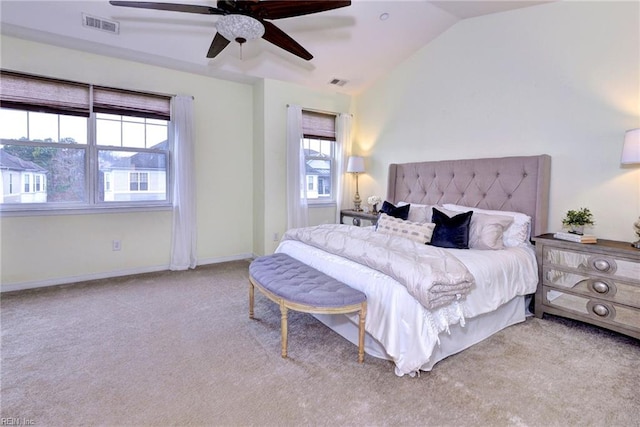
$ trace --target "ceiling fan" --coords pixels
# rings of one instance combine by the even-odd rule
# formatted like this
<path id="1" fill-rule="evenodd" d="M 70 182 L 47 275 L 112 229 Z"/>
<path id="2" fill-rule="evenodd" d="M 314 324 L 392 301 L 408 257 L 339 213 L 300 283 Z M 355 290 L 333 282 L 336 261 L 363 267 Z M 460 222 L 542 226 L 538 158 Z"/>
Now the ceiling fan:
<path id="1" fill-rule="evenodd" d="M 217 0 L 217 7 L 172 3 L 125 1 L 110 1 L 111 5 L 146 9 L 150 9 L 192 13 L 221 16 L 216 24 L 217 32 L 207 53 L 207 58 L 214 58 L 233 40 L 241 45 L 248 40 L 261 38 L 305 60 L 311 60 L 314 56 L 304 48 L 291 37 L 267 20 L 273 20 L 311 14 L 344 7 L 350 6 L 351 0 L 306 0 L 302 1 L 282 0 Z"/>

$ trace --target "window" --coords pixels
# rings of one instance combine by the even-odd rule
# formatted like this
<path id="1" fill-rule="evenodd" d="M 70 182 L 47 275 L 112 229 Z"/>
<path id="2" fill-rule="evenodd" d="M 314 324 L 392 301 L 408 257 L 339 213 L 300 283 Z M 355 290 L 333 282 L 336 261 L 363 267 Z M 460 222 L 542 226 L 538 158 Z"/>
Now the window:
<path id="1" fill-rule="evenodd" d="M 130 173 L 130 191 L 148 191 L 148 173 Z"/>
<path id="2" fill-rule="evenodd" d="M 335 177 L 335 115 L 306 111 L 302 111 L 303 129 L 303 139 L 302 144 L 304 149 L 307 181 L 307 199 L 310 204 L 331 203 L 335 202 L 335 191 L 334 187 Z"/>
<path id="3" fill-rule="evenodd" d="M 170 101 L 169 97 L 0 71 L 2 82 L 0 86 L 0 168 L 3 183 L 0 209 L 5 210 L 118 207 L 142 207 L 170 205 L 169 169 L 171 145 L 169 138 Z M 15 183 L 14 173 L 23 182 Z"/>
<path id="4" fill-rule="evenodd" d="M 104 188 L 107 193 L 111 191 L 111 173 L 107 172 L 105 172 L 104 175 Z"/>

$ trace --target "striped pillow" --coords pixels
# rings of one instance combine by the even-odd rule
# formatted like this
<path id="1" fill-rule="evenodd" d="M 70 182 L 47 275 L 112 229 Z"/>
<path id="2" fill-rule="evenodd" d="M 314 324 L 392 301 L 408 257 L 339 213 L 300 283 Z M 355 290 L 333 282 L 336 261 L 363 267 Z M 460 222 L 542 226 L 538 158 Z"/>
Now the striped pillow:
<path id="1" fill-rule="evenodd" d="M 422 244 L 430 243 L 435 225 L 432 223 L 420 223 L 403 220 L 381 213 L 377 223 L 377 231 L 388 234 L 407 238 Z"/>

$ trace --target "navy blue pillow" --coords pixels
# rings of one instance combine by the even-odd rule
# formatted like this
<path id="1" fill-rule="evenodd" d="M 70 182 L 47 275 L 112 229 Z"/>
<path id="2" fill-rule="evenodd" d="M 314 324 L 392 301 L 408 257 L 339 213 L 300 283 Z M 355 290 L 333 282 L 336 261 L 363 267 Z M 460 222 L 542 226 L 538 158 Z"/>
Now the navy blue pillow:
<path id="1" fill-rule="evenodd" d="M 384 201 L 382 206 L 380 210 L 381 213 L 384 213 L 390 216 L 404 220 L 407 220 L 410 208 L 409 204 L 401 206 L 402 207 L 397 207 L 387 201 Z"/>
<path id="2" fill-rule="evenodd" d="M 432 208 L 432 222 L 436 224 L 430 244 L 434 246 L 446 248 L 469 249 L 469 233 L 471 218 L 473 211 L 463 213 L 450 217 L 435 208 Z"/>

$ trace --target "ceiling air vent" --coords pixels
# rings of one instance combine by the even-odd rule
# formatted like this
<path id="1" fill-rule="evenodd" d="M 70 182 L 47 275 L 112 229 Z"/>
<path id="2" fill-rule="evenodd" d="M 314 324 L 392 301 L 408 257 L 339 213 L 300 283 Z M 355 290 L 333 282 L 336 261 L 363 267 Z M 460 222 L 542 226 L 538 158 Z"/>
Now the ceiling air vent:
<path id="1" fill-rule="evenodd" d="M 335 78 L 328 83 L 330 84 L 340 86 L 344 86 L 348 81 L 346 80 Z"/>
<path id="2" fill-rule="evenodd" d="M 119 24 L 117 21 L 113 21 L 89 15 L 82 13 L 82 20 L 83 26 L 90 28 L 104 31 L 115 34 L 119 34 Z"/>

